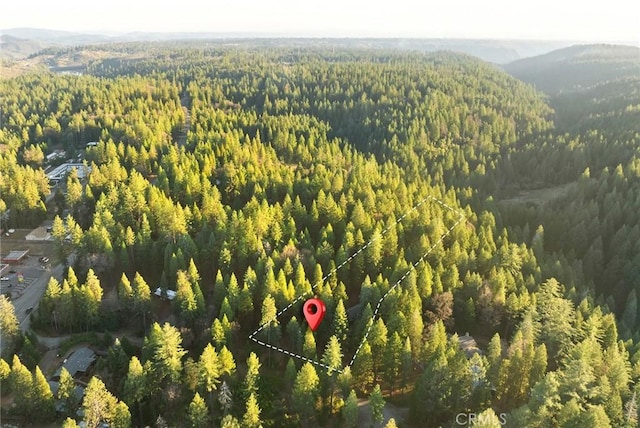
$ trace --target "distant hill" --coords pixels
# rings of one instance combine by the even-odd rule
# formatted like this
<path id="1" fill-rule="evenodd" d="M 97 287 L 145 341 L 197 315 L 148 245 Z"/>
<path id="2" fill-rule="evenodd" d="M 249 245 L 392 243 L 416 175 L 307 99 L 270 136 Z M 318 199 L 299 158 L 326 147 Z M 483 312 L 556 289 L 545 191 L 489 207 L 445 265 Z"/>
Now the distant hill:
<path id="1" fill-rule="evenodd" d="M 19 38 L 4 34 L 0 35 L 0 59 L 21 59 L 52 45 L 43 42 Z"/>
<path id="2" fill-rule="evenodd" d="M 551 95 L 563 92 L 582 90 L 593 85 L 624 78 L 640 76 L 640 48 L 631 46 L 595 44 L 593 45 L 577 45 L 553 51 L 543 55 L 517 60 L 504 66 L 505 70 L 514 76 L 526 82 L 533 84 L 539 89 Z"/>
<path id="3" fill-rule="evenodd" d="M 29 28 L 13 28 L 0 31 L 2 35 L 43 44 L 66 46 L 93 44 L 109 42 L 173 41 L 180 40 L 260 40 L 271 45 L 287 45 L 293 43 L 300 46 L 331 46 L 339 48 L 393 49 L 429 52 L 444 50 L 459 52 L 471 55 L 492 63 L 503 64 L 522 58 L 543 54 L 555 49 L 569 46 L 571 42 L 524 40 L 489 40 L 430 38 L 324 38 L 302 37 L 298 35 L 261 33 L 164 32 L 141 32 L 119 33 L 96 32 L 88 33 Z"/>
<path id="4" fill-rule="evenodd" d="M 0 34 L 17 38 L 44 43 L 50 45 L 73 45 L 90 44 L 110 41 L 110 36 L 103 34 L 94 34 L 75 32 L 54 30 L 27 28 L 0 29 Z"/>

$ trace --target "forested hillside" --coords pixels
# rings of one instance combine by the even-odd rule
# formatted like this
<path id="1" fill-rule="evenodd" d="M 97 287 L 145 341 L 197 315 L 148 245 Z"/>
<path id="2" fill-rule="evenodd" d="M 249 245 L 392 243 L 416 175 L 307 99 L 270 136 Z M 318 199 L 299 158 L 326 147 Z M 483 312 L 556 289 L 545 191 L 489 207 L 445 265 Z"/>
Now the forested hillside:
<path id="1" fill-rule="evenodd" d="M 459 413 L 481 415 L 487 426 L 579 426 L 584 427 L 637 426 L 636 384 L 640 371 L 635 343 L 637 305 L 620 306 L 637 281 L 640 262 L 638 202 L 638 79 L 611 81 L 579 93 L 550 99 L 500 69 L 471 57 L 449 53 L 418 54 L 367 50 L 215 48 L 160 45 L 116 45 L 113 59 L 95 59 L 82 76 L 38 73 L 1 81 L 0 210 L 11 209 L 7 226 L 34 227 L 49 215 L 58 261 L 70 264 L 62 281 L 52 280 L 31 320 L 40 335 L 110 332 L 94 342 L 105 349 L 81 403 L 62 395 L 63 409 L 55 416 L 53 395 L 42 384 L 43 374 L 18 346 L 0 362 L 2 392 L 15 400 L 9 414 L 48 421 L 74 417 L 79 406 L 89 427 L 106 420 L 113 426 L 357 426 L 366 417 L 392 427 L 385 402 L 407 409 L 407 418 L 394 418 L 399 426 L 454 426 Z M 45 155 L 63 147 L 71 158 L 82 153 L 91 172 L 86 182 L 71 173 L 45 206 L 50 188 L 42 169 Z M 314 333 L 302 318 L 300 298 L 316 296 L 327 304 L 327 316 Z M 158 288 L 177 293 L 171 303 L 152 294 Z M 547 190 L 541 201 L 531 202 L 531 190 Z M 256 339 L 289 352 L 278 352 L 249 338 L 259 328 Z M 137 59 L 120 58 L 122 51 L 139 52 Z M 112 340 L 112 335 L 123 332 L 135 339 Z M 470 334 L 482 352 L 469 350 Z M 623 317 L 621 338 L 616 315 Z"/>
<path id="2" fill-rule="evenodd" d="M 635 46 L 611 45 L 602 44 L 598 45 L 577 45 L 553 51 L 543 55 L 517 60 L 505 65 L 507 71 L 522 80 L 533 84 L 540 89 L 549 94 L 554 94 L 561 92 L 580 91 L 611 80 L 618 80 L 625 77 L 637 77 L 640 72 L 640 48 Z"/>
<path id="3" fill-rule="evenodd" d="M 640 293 L 640 250 L 638 246 L 640 213 L 638 202 L 640 169 L 640 52 L 637 48 L 597 46 L 574 48 L 575 56 L 568 55 L 561 60 L 547 64 L 546 76 L 565 76 L 556 81 L 558 93 L 549 91 L 549 101 L 555 112 L 556 132 L 542 137 L 525 147 L 513 160 L 517 174 L 509 174 L 509 180 L 525 187 L 534 182 L 540 188 L 547 188 L 551 197 L 542 204 L 527 203 L 526 197 L 515 203 L 504 204 L 505 223 L 524 227 L 524 239 L 544 238 L 544 246 L 549 254 L 548 261 L 553 264 L 557 258 L 564 258 L 575 267 L 577 284 L 585 284 L 620 317 L 623 336 L 638 339 L 638 313 L 636 293 Z M 595 66 L 607 67 L 608 73 L 592 75 L 589 85 L 578 74 L 570 84 L 566 67 L 567 63 L 573 64 L 582 63 L 587 71 Z M 552 191 L 563 187 L 571 190 L 558 193 Z M 537 232 L 532 229 L 537 225 L 543 225 Z"/>

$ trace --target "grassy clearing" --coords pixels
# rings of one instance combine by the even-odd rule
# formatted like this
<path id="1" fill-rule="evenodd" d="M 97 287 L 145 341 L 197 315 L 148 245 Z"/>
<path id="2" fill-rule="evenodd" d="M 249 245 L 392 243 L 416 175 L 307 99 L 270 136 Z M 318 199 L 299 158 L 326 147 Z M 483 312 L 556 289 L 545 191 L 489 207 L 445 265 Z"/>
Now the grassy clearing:
<path id="1" fill-rule="evenodd" d="M 535 205 L 537 206 L 547 204 L 556 200 L 564 198 L 570 193 L 574 191 L 577 185 L 577 182 L 570 182 L 562 185 L 532 190 L 525 190 L 519 191 L 516 195 L 499 201 L 499 204 L 506 205 L 515 205 L 520 204 Z"/>

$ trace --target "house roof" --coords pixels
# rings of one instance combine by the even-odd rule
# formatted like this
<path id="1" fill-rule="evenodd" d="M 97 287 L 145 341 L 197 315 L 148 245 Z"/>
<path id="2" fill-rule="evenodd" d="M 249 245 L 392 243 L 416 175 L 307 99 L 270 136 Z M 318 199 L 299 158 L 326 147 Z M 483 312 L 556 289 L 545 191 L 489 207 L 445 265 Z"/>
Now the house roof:
<path id="1" fill-rule="evenodd" d="M 62 366 L 58 369 L 54 375 L 54 378 L 59 378 L 62 367 L 66 368 L 69 373 L 74 377 L 79 373 L 85 373 L 96 360 L 96 355 L 94 351 L 86 347 L 80 348 L 73 352 L 65 361 Z"/>
<path id="2" fill-rule="evenodd" d="M 166 295 L 162 295 L 162 290 L 159 286 L 154 292 L 154 296 L 155 295 L 159 297 L 165 297 L 169 300 L 171 300 L 175 299 L 176 295 L 176 291 L 167 289 L 166 291 Z"/>
<path id="3" fill-rule="evenodd" d="M 9 254 L 3 258 L 3 261 L 8 262 L 16 262 L 22 260 L 29 252 L 29 250 L 14 250 L 9 252 Z"/>
<path id="4" fill-rule="evenodd" d="M 458 337 L 460 348 L 464 351 L 468 358 L 472 357 L 476 353 L 482 353 L 478 347 L 476 342 L 474 338 L 467 333 L 467 334 Z"/>

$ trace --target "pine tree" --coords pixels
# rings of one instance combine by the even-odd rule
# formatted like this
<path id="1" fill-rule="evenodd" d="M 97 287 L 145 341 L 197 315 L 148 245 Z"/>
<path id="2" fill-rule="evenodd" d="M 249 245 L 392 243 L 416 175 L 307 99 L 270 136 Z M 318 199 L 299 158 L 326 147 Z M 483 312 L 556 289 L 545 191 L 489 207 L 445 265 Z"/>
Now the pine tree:
<path id="1" fill-rule="evenodd" d="M 354 383 L 352 374 L 350 366 L 347 366 L 343 369 L 342 373 L 338 374 L 337 379 L 337 383 L 341 391 L 342 397 L 347 397 L 348 393 L 353 387 L 353 383 Z"/>
<path id="2" fill-rule="evenodd" d="M 75 420 L 69 417 L 67 417 L 63 423 L 61 427 L 64 428 L 77 428 L 78 426 Z"/>
<path id="3" fill-rule="evenodd" d="M 268 324 L 263 328 L 262 333 L 263 337 L 270 343 L 276 343 L 280 338 L 280 328 L 276 316 L 277 310 L 275 304 L 275 299 L 271 295 L 267 295 L 264 300 L 262 306 L 260 325 Z"/>
<path id="4" fill-rule="evenodd" d="M 347 337 L 349 330 L 347 314 L 344 305 L 343 300 L 339 299 L 336 306 L 332 327 L 333 334 L 337 337 L 341 344 L 346 344 Z"/>
<path id="5" fill-rule="evenodd" d="M 234 310 L 238 308 L 238 301 L 240 293 L 240 289 L 238 283 L 235 273 L 232 273 L 229 279 L 229 282 L 227 286 L 227 297 L 231 305 Z"/>
<path id="6" fill-rule="evenodd" d="M 327 373 L 329 377 L 330 407 L 330 412 L 333 412 L 333 406 L 335 390 L 335 380 L 337 371 L 342 367 L 342 353 L 339 341 L 335 336 L 331 336 L 326 346 L 325 351 L 322 357 L 322 362 L 329 368 Z"/>
<path id="7" fill-rule="evenodd" d="M 236 419 L 233 415 L 229 414 L 222 418 L 220 425 L 220 428 L 241 428 L 241 426 L 237 419 Z"/>
<path id="8" fill-rule="evenodd" d="M 218 396 L 218 400 L 222 409 L 224 414 L 228 413 L 233 405 L 233 400 L 231 391 L 227 384 L 224 380 L 221 385 L 220 390 Z"/>
<path id="9" fill-rule="evenodd" d="M 62 367 L 59 380 L 59 385 L 57 393 L 57 398 L 63 403 L 66 415 L 74 415 L 78 404 L 75 392 L 75 383 L 72 377 L 66 368 Z"/>
<path id="10" fill-rule="evenodd" d="M 624 407 L 625 415 L 624 417 L 625 421 L 625 427 L 631 428 L 637 426 L 638 420 L 638 409 L 637 402 L 636 391 L 634 390 L 633 394 L 626 403 Z"/>
<path id="11" fill-rule="evenodd" d="M 209 412 L 207 406 L 205 402 L 197 392 L 196 392 L 193 399 L 188 407 L 187 418 L 189 422 L 189 426 L 193 428 L 204 428 L 209 426 Z"/>
<path id="12" fill-rule="evenodd" d="M 290 391 L 292 388 L 294 384 L 297 373 L 297 369 L 295 364 L 293 358 L 289 358 L 285 369 L 285 382 L 287 386 L 287 390 Z"/>
<path id="13" fill-rule="evenodd" d="M 140 421 L 141 425 L 143 423 L 142 402 L 149 393 L 148 388 L 149 387 L 147 377 L 139 360 L 136 356 L 132 356 L 129 363 L 128 372 L 124 385 L 124 395 L 129 404 L 137 403 Z"/>
<path id="14" fill-rule="evenodd" d="M 491 407 L 479 413 L 476 417 L 476 421 L 472 424 L 474 428 L 497 428 L 502 426 L 503 424 L 500 419 L 495 413 L 495 412 Z"/>
<path id="15" fill-rule="evenodd" d="M 387 345 L 387 338 L 388 332 L 384 322 L 380 317 L 373 324 L 368 335 L 367 340 L 371 347 L 372 354 L 376 355 L 383 356 Z M 379 376 L 384 368 L 384 363 L 383 358 L 377 358 L 373 360 L 374 377 L 374 381 L 378 380 Z"/>
<path id="16" fill-rule="evenodd" d="M 220 308 L 223 300 L 227 294 L 226 285 L 224 281 L 223 276 L 219 269 L 216 274 L 215 282 L 214 287 L 212 299 L 213 303 L 216 308 Z"/>
<path id="17" fill-rule="evenodd" d="M 376 384 L 369 398 L 370 405 L 372 414 L 372 420 L 377 423 L 382 423 L 384 419 L 383 410 L 385 405 L 385 401 L 382 395 L 379 384 Z"/>
<path id="18" fill-rule="evenodd" d="M 391 390 L 391 394 L 393 397 L 393 391 L 395 388 L 397 379 L 399 378 L 401 365 L 402 351 L 402 342 L 398 333 L 394 332 L 387 344 L 383 358 L 385 371 L 384 375 L 386 381 L 389 385 Z"/>
<path id="19" fill-rule="evenodd" d="M 211 328 L 212 340 L 216 347 L 220 347 L 226 343 L 226 336 L 222 324 L 220 320 L 216 318 L 213 322 Z"/>
<path id="20" fill-rule="evenodd" d="M 144 279 L 140 274 L 136 272 L 133 283 L 133 307 L 135 311 L 143 317 L 143 329 L 147 330 L 146 329 L 146 315 L 150 308 L 151 302 L 151 294 L 150 287 Z"/>
<path id="21" fill-rule="evenodd" d="M 83 305 L 86 327 L 89 331 L 89 327 L 96 324 L 99 319 L 100 308 L 102 300 L 103 290 L 100 284 L 100 281 L 92 269 L 89 269 L 85 283 L 82 289 Z"/>
<path id="22" fill-rule="evenodd" d="M 502 349 L 500 336 L 496 333 L 492 338 L 488 346 L 487 351 L 487 361 L 488 363 L 487 378 L 490 383 L 495 386 L 498 384 L 498 377 L 501 363 L 502 359 Z"/>
<path id="23" fill-rule="evenodd" d="M 33 400 L 32 405 L 34 410 L 37 410 L 34 413 L 35 418 L 40 421 L 47 422 L 51 420 L 55 414 L 54 398 L 50 387 L 39 366 L 37 366 L 33 375 L 33 392 L 32 390 Z"/>
<path id="24" fill-rule="evenodd" d="M 31 374 L 27 368 L 22 363 L 17 355 L 14 355 L 10 378 L 11 390 L 13 391 L 14 397 L 15 409 L 16 413 L 24 415 L 30 410 L 33 397 L 33 379 Z"/>
<path id="25" fill-rule="evenodd" d="M 188 277 L 185 271 L 181 270 L 177 272 L 176 289 L 176 294 L 175 303 L 181 317 L 183 319 L 188 322 L 193 322 L 198 313 L 198 308 L 195 295 Z"/>
<path id="26" fill-rule="evenodd" d="M 286 327 L 287 336 L 288 336 L 293 352 L 299 353 L 302 350 L 303 338 L 300 326 L 295 316 L 293 316 L 290 320 Z"/>
<path id="27" fill-rule="evenodd" d="M 407 337 L 403 348 L 401 353 L 400 362 L 400 369 L 402 377 L 401 388 L 402 393 L 407 385 L 408 380 L 411 375 L 413 371 L 413 363 L 411 344 L 409 337 Z"/>
<path id="28" fill-rule="evenodd" d="M 242 426 L 245 428 L 258 428 L 262 426 L 260 416 L 261 411 L 254 393 L 251 393 L 247 401 L 246 406 L 246 410 L 242 420 Z"/>
<path id="29" fill-rule="evenodd" d="M 133 296 L 134 294 L 133 289 L 129 280 L 125 273 L 123 271 L 118 287 L 118 296 L 122 304 L 128 309 L 132 309 L 133 305 Z"/>
<path id="30" fill-rule="evenodd" d="M 251 352 L 248 357 L 246 361 L 247 367 L 247 372 L 244 379 L 243 386 L 244 396 L 248 398 L 252 394 L 258 394 L 259 370 L 261 365 L 259 359 L 255 353 Z"/>
<path id="31" fill-rule="evenodd" d="M 223 318 L 225 317 L 230 320 L 234 320 L 235 316 L 235 312 L 230 302 L 228 297 L 224 297 L 220 309 L 220 317 Z"/>
<path id="32" fill-rule="evenodd" d="M 394 418 L 390 418 L 387 422 L 387 423 L 384 428 L 397 428 L 397 423 L 396 423 Z"/>
<path id="33" fill-rule="evenodd" d="M 245 284 L 243 288 L 240 291 L 237 300 L 237 307 L 238 311 L 242 314 L 242 318 L 244 319 L 251 314 L 254 308 L 253 303 L 253 297 L 251 291 L 247 285 Z"/>
<path id="34" fill-rule="evenodd" d="M 307 329 L 305 333 L 303 346 L 303 350 L 302 354 L 306 357 L 313 360 L 317 359 L 317 351 L 315 339 L 314 335 L 311 329 Z"/>
<path id="35" fill-rule="evenodd" d="M 352 390 L 349 394 L 342 410 L 342 417 L 343 423 L 346 428 L 356 428 L 358 421 L 358 405 L 356 393 Z"/>
<path id="36" fill-rule="evenodd" d="M 201 384 L 204 390 L 209 393 L 211 402 L 213 402 L 213 390 L 217 389 L 217 385 L 220 381 L 221 370 L 219 356 L 211 344 L 208 344 L 203 351 L 199 360 Z"/>
<path id="37" fill-rule="evenodd" d="M 353 373 L 355 384 L 360 391 L 365 392 L 369 391 L 370 385 L 374 382 L 373 361 L 373 357 L 368 340 L 365 340 L 356 356 L 353 366 Z"/>
<path id="38" fill-rule="evenodd" d="M 3 354 L 10 355 L 13 350 L 20 335 L 19 324 L 15 312 L 13 304 L 3 295 L 0 295 L 0 343 L 2 343 L 2 350 Z"/>
<path id="39" fill-rule="evenodd" d="M 301 368 L 294 383 L 293 394 L 293 408 L 300 417 L 303 425 L 307 425 L 315 413 L 316 403 L 319 391 L 319 379 L 315 367 L 310 363 L 305 363 Z"/>
<path id="40" fill-rule="evenodd" d="M 131 428 L 131 415 L 128 407 L 123 401 L 119 401 L 116 406 L 114 412 L 113 420 L 111 425 L 115 428 Z"/>
<path id="41" fill-rule="evenodd" d="M 220 375 L 226 375 L 231 376 L 235 373 L 236 365 L 232 353 L 228 350 L 226 346 L 223 346 L 219 354 L 219 359 Z"/>
<path id="42" fill-rule="evenodd" d="M 322 361 L 325 365 L 329 367 L 328 373 L 330 377 L 338 370 L 342 367 L 342 353 L 340 343 L 336 336 L 331 336 L 326 346 L 325 350 L 323 354 Z"/>
<path id="43" fill-rule="evenodd" d="M 5 391 L 1 391 L 4 393 L 4 392 L 8 392 L 7 390 L 10 389 L 8 384 L 9 377 L 11 373 L 11 368 L 7 362 L 4 359 L 0 358 L 0 384 L 4 386 L 5 387 Z"/>
<path id="44" fill-rule="evenodd" d="M 103 382 L 98 378 L 94 376 L 90 380 L 86 389 L 82 405 L 84 410 L 84 421 L 89 428 L 97 428 L 103 422 L 111 422 L 115 415 L 117 400 L 106 388 Z"/>

